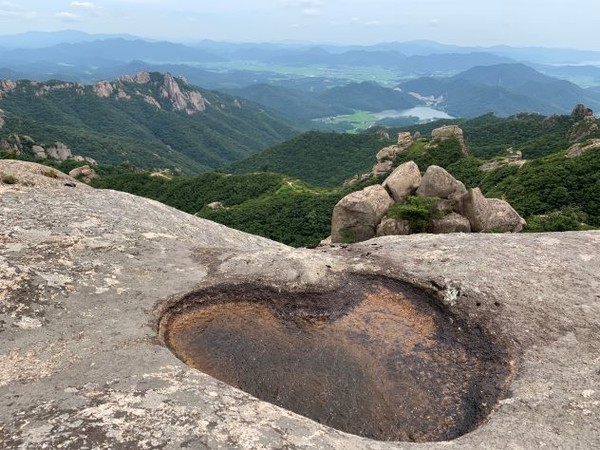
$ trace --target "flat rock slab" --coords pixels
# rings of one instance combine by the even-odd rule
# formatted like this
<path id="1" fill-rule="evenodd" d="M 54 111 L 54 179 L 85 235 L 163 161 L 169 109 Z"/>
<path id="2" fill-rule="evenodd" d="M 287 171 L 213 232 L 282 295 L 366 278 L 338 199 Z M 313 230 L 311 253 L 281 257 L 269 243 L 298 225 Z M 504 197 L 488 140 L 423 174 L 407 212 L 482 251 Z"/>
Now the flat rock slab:
<path id="1" fill-rule="evenodd" d="M 358 244 L 297 250 L 182 213 L 159 203 L 118 192 L 64 187 L 13 189 L 5 186 L 0 197 L 0 448 L 359 448 L 374 449 L 397 448 L 600 448 L 600 233 L 429 235 L 384 237 Z M 379 442 L 340 432 L 258 399 L 183 364 L 162 343 L 157 332 L 161 313 L 193 291 L 221 285 L 252 283 L 292 292 L 324 292 L 337 289 L 348 274 L 379 275 L 412 283 L 430 292 L 449 312 L 484 325 L 488 331 L 511 347 L 514 357 L 508 362 L 513 371 L 509 386 L 485 423 L 470 433 L 449 442 L 424 444 Z"/>

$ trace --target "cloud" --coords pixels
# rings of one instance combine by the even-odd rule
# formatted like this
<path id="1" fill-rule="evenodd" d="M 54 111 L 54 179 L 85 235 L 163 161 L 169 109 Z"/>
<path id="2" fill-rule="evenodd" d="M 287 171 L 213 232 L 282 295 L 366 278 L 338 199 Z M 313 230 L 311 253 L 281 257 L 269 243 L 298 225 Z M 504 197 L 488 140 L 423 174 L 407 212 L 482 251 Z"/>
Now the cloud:
<path id="1" fill-rule="evenodd" d="M 305 17 L 317 17 L 322 15 L 322 9 L 324 5 L 321 0 L 280 0 L 280 2 L 284 7 L 292 9 L 299 10 L 300 14 Z"/>
<path id="2" fill-rule="evenodd" d="M 303 16 L 312 17 L 316 17 L 321 15 L 321 10 L 316 8 L 304 8 L 306 9 L 302 9 L 301 13 Z"/>
<path id="3" fill-rule="evenodd" d="M 303 9 L 310 8 L 319 8 L 323 6 L 323 2 L 320 0 L 281 0 L 281 2 L 284 6 L 288 7 L 303 8 Z"/>
<path id="4" fill-rule="evenodd" d="M 377 27 L 381 25 L 381 22 L 377 20 L 372 20 L 365 23 L 365 26 L 370 27 Z"/>
<path id="5" fill-rule="evenodd" d="M 94 3 L 86 1 L 74 1 L 69 5 L 73 8 L 90 9 L 95 9 L 96 5 Z"/>
<path id="6" fill-rule="evenodd" d="M 439 24 L 439 20 L 434 18 L 435 19 L 431 19 L 428 24 L 431 27 L 437 27 Z"/>
<path id="7" fill-rule="evenodd" d="M 77 21 L 79 20 L 79 16 L 77 14 L 69 12 L 64 11 L 62 12 L 57 12 L 55 16 L 60 19 L 64 21 L 71 22 Z"/>
<path id="8" fill-rule="evenodd" d="M 8 17 L 26 19 L 34 19 L 38 14 L 34 11 L 27 10 L 11 2 L 7 1 L 2 1 L 0 4 L 0 17 Z"/>

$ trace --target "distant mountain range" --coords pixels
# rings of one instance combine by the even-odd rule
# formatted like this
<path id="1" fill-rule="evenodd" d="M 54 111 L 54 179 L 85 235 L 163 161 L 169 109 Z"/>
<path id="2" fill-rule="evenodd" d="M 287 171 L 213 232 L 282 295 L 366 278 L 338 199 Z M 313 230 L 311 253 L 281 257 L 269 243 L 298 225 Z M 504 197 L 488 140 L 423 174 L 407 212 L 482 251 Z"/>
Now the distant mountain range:
<path id="1" fill-rule="evenodd" d="M 387 69 L 404 78 L 437 75 L 450 76 L 474 67 L 520 62 L 525 63 L 546 74 L 584 83 L 588 86 L 600 85 L 600 52 L 545 48 L 520 48 L 504 46 L 486 47 L 464 47 L 428 41 L 395 42 L 364 46 L 264 43 L 235 43 L 208 41 L 187 44 L 150 40 L 128 35 L 91 34 L 70 30 L 56 32 L 31 32 L 9 36 L 0 36 L 0 70 L 12 70 L 29 78 L 38 80 L 61 79 L 84 82 L 92 82 L 104 78 L 110 70 L 116 77 L 129 72 L 119 71 L 119 67 L 137 61 L 147 65 L 143 70 L 175 71 L 169 67 L 155 67 L 176 64 L 181 72 L 196 72 L 202 85 L 212 88 L 242 88 L 252 84 L 273 82 L 292 79 L 308 78 L 310 70 L 302 70 L 294 75 L 294 68 L 335 69 L 324 77 L 342 82 L 367 80 L 369 78 L 349 77 L 355 67 L 358 74 L 364 74 L 364 68 L 373 67 Z M 259 63 L 258 69 L 248 62 Z M 282 71 L 280 67 L 288 67 L 288 71 Z"/>
<path id="2" fill-rule="evenodd" d="M 412 80 L 398 85 L 404 92 L 416 94 L 421 98 L 429 98 L 429 102 L 457 117 L 475 117 L 492 111 L 501 117 L 523 112 L 535 112 L 543 114 L 553 114 L 568 113 L 576 103 L 584 103 L 594 108 L 600 107 L 600 97 L 592 90 L 587 90 L 567 81 L 546 76 L 523 64 L 503 64 L 491 66 L 473 68 L 452 77 L 436 78 L 428 77 Z"/>
<path id="3" fill-rule="evenodd" d="M 491 47 L 463 47 L 427 41 L 393 42 L 367 46 L 346 46 L 303 44 L 235 43 L 208 41 L 187 44 L 148 40 L 128 35 L 95 35 L 74 31 L 56 32 L 31 32 L 14 36 L 0 36 L 0 79 L 58 80 L 87 84 L 139 72 L 168 72 L 187 79 L 189 83 L 208 89 L 222 91 L 260 105 L 269 115 L 280 115 L 295 122 L 295 127 L 303 129 L 335 125 L 310 123 L 311 119 L 351 114 L 356 110 L 375 112 L 389 109 L 398 110 L 427 105 L 459 117 L 471 117 L 490 112 L 503 117 L 524 111 L 546 114 L 567 113 L 575 103 L 585 103 L 596 109 L 600 107 L 600 67 L 589 62 L 600 61 L 600 53 L 563 49 L 517 48 L 503 46 Z"/>
<path id="4" fill-rule="evenodd" d="M 600 89 L 584 89 L 572 83 L 545 75 L 523 64 L 499 64 L 499 65 L 475 67 L 451 77 L 422 77 L 400 84 L 396 90 L 368 82 L 347 84 L 315 93 L 277 86 L 261 84 L 227 92 L 263 105 L 273 111 L 295 119 L 311 119 L 348 113 L 353 110 L 376 112 L 387 110 L 405 110 L 420 105 L 428 105 L 457 117 L 474 117 L 492 112 L 498 116 L 508 116 L 522 112 L 533 112 L 543 114 L 565 114 L 570 112 L 574 104 L 583 103 L 600 110 Z"/>
<path id="5" fill-rule="evenodd" d="M 35 142 L 51 144 L 56 141 L 65 143 L 78 154 L 96 159 L 100 163 L 118 164 L 127 161 L 141 167 L 165 167 L 191 173 L 216 168 L 248 156 L 293 136 L 298 132 L 290 123 L 270 115 L 252 103 L 223 94 L 194 87 L 168 74 L 142 72 L 132 77 L 124 77 L 112 82 L 100 82 L 94 85 L 87 85 L 57 81 L 42 83 L 27 81 L 0 81 L 0 134 L 5 136 L 12 133 L 31 136 Z"/>

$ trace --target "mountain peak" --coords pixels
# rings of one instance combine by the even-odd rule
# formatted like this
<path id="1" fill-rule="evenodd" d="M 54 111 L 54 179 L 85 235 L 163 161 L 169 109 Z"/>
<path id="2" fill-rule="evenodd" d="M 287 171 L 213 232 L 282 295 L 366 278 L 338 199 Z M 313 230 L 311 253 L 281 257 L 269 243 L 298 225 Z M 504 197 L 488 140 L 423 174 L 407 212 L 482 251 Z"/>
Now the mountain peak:
<path id="1" fill-rule="evenodd" d="M 184 78 L 175 77 L 169 72 L 163 74 L 156 72 L 149 72 L 143 71 L 131 76 L 127 75 L 120 77 L 116 82 L 100 81 L 93 86 L 94 93 L 100 97 L 107 98 L 112 97 L 122 100 L 128 100 L 134 97 L 141 97 L 145 102 L 154 106 L 159 109 L 167 108 L 173 111 L 181 111 L 191 115 L 205 111 L 209 102 L 204 97 L 201 92 L 191 87 Z"/>

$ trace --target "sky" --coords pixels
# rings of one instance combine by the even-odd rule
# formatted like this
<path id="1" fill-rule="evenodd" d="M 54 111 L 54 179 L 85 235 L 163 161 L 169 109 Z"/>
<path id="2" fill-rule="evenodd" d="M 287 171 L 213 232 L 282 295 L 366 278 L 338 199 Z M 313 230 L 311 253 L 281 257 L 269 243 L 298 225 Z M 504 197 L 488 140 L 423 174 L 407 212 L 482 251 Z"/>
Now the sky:
<path id="1" fill-rule="evenodd" d="M 600 0 L 506 0 L 497 1 L 479 0 L 167 0 L 66 0 L 0 0 L 0 34 L 17 34 L 26 31 L 51 31 L 74 29 L 92 33 L 113 34 L 127 33 L 149 38 L 172 40 L 182 42 L 196 42 L 207 39 L 240 42 L 291 41 L 325 43 L 356 44 L 427 39 L 450 44 L 477 46 L 497 45 L 561 47 L 600 51 L 600 38 L 595 36 L 600 15 Z"/>

